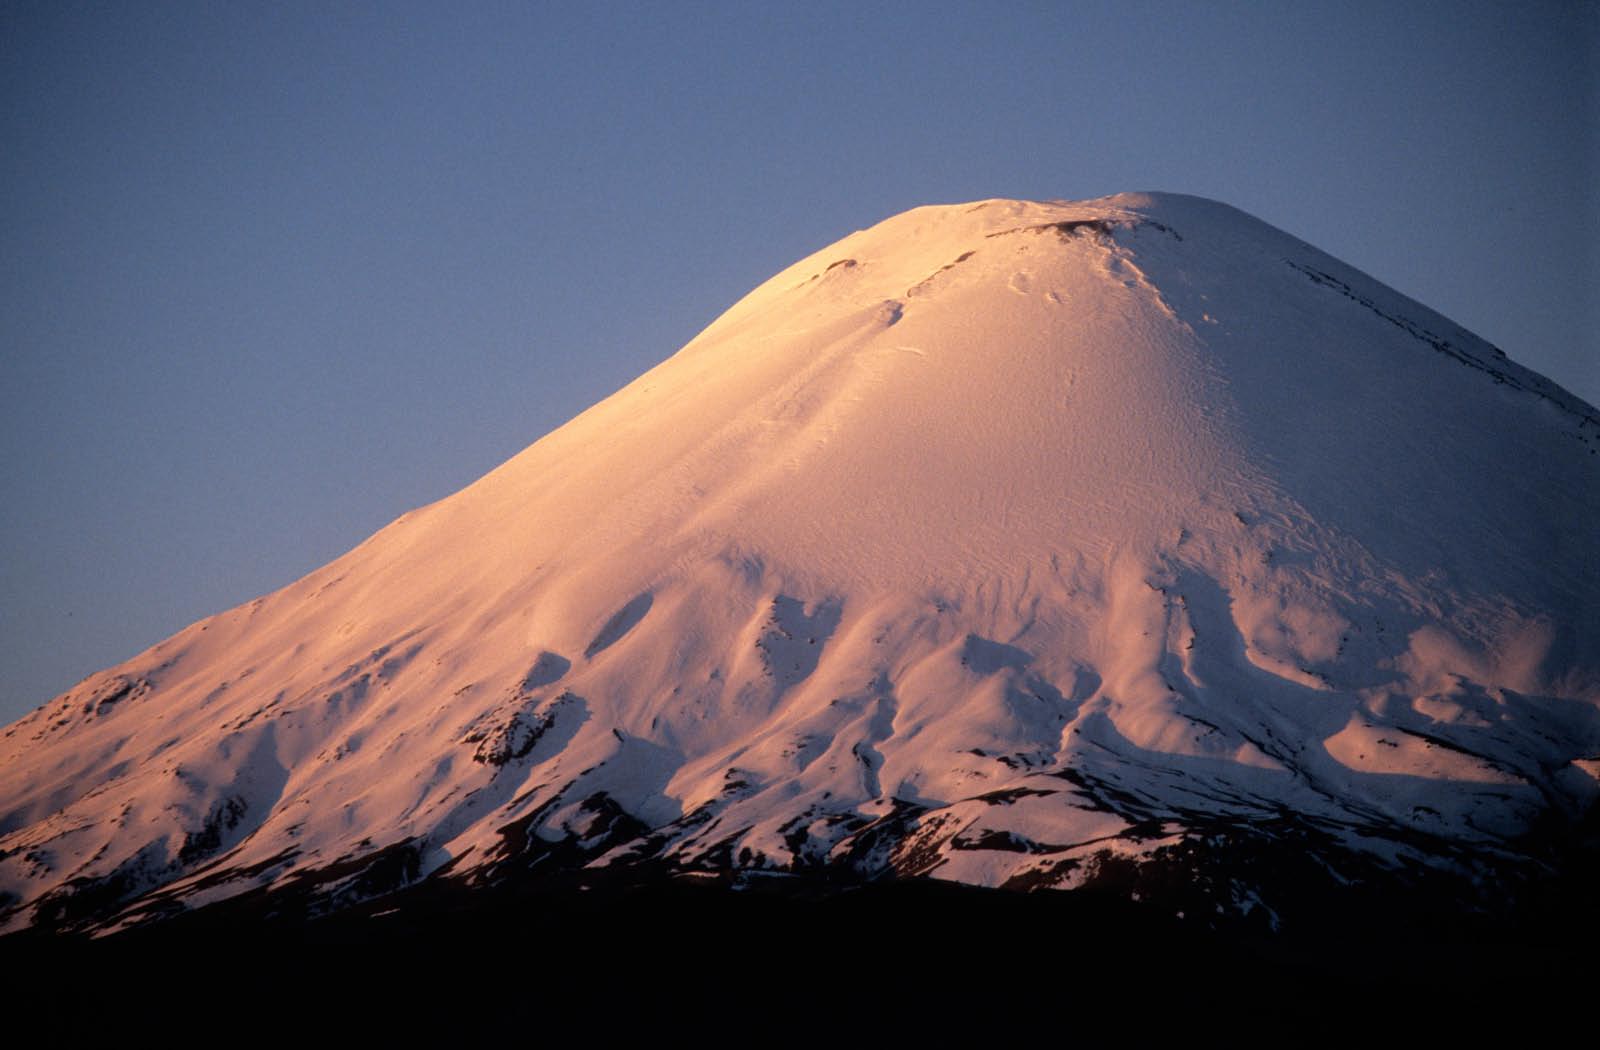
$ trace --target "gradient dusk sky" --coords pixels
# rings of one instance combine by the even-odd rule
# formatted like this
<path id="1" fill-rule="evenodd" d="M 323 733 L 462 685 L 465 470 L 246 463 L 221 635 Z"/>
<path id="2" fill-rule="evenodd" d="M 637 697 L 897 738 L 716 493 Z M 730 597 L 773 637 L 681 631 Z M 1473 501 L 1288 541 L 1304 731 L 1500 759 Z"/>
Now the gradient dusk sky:
<path id="1" fill-rule="evenodd" d="M 0 722 L 205 616 L 292 582 L 411 508 L 449 495 L 669 354 L 770 274 L 847 233 L 914 206 L 994 197 L 1079 198 L 1150 188 L 1217 197 L 1297 235 L 1451 317 L 1593 403 L 1600 393 L 1600 6 L 1590 3 L 355 4 L 78 4 L 53 1 L 0 6 L 0 541 Z"/>

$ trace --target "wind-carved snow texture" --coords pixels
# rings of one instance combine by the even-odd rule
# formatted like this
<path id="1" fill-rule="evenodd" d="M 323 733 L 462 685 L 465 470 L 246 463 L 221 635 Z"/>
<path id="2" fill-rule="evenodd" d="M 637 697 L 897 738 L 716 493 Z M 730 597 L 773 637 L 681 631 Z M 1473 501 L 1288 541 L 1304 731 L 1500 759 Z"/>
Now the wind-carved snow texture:
<path id="1" fill-rule="evenodd" d="M 1600 486 L 1596 411 L 1434 313 L 1287 235 L 1221 204 L 1169 194 L 1077 202 L 988 201 L 908 211 L 801 260 L 742 299 L 673 357 L 453 497 L 404 516 L 341 559 L 276 593 L 199 623 L 41 707 L 0 736 L 0 910 L 6 928 L 109 929 L 256 893 L 318 913 L 431 879 L 475 886 L 527 879 L 810 872 L 832 881 L 914 875 L 1027 890 L 1095 887 L 1222 918 L 1293 924 L 1298 886 L 1415 881 L 1434 871 L 1509 895 L 1543 869 L 1600 795 Z"/>

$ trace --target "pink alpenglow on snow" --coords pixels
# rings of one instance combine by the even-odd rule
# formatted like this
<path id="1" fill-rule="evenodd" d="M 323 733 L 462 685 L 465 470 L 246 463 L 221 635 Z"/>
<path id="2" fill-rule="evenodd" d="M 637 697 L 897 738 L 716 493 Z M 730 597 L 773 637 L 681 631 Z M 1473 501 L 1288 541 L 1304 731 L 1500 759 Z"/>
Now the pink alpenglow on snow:
<path id="1" fill-rule="evenodd" d="M 0 910 L 6 926 L 110 930 L 266 888 L 314 886 L 333 905 L 435 878 L 491 882 L 542 857 L 566 871 L 894 873 L 989 886 L 1073 889 L 1109 870 L 1191 857 L 1223 827 L 1257 845 L 1313 842 L 1330 873 L 1469 867 L 1483 850 L 1515 860 L 1528 832 L 1590 811 L 1600 772 L 1600 421 L 1594 409 L 1445 319 L 1305 244 L 1225 205 L 1179 195 L 1133 194 L 1081 202 L 990 201 L 910 210 L 804 258 L 755 289 L 669 359 L 450 498 L 405 514 L 354 550 L 284 589 L 196 624 L 7 727 L 0 743 Z M 1218 912 L 1272 908 L 1273 885 L 1238 883 L 1215 891 Z"/>

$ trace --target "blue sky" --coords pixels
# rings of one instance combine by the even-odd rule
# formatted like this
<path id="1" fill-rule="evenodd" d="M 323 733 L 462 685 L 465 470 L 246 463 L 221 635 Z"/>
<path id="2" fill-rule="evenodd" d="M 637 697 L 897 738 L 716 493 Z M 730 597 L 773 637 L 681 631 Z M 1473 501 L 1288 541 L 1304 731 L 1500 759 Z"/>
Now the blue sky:
<path id="1" fill-rule="evenodd" d="M 0 16 L 0 721 L 202 617 L 293 581 L 410 508 L 448 495 L 666 356 L 771 272 L 845 234 L 914 205 L 993 197 L 1076 198 L 1144 188 L 1218 197 L 1294 233 L 1452 317 L 1594 403 L 1600 395 L 1600 7 L 1593 3 L 571 4 L 6 4 Z"/>

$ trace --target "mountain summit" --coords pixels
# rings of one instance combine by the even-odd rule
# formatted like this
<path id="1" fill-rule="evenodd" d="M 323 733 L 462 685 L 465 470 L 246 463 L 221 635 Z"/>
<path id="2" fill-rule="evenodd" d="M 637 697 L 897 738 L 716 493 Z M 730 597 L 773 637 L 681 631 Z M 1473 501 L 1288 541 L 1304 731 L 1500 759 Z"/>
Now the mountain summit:
<path id="1" fill-rule="evenodd" d="M 1273 856 L 1293 857 L 1294 885 L 1449 876 L 1468 886 L 1548 867 L 1550 835 L 1592 819 L 1600 766 L 1600 413 L 1454 324 L 1308 245 L 1227 206 L 1192 197 L 1141 193 L 1081 202 L 988 201 L 907 211 L 803 259 L 752 291 L 674 356 L 455 495 L 402 517 L 341 558 L 277 592 L 201 622 L 83 683 L 6 729 L 0 744 L 0 910 L 6 928 L 118 929 L 243 895 L 295 895 L 320 911 L 420 884 L 637 873 L 639 878 L 817 873 L 858 880 L 898 874 L 1013 888 L 1108 887 L 1135 897 L 1181 870 L 1181 896 L 1219 915 L 1287 922 L 1294 896 Z"/>

